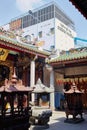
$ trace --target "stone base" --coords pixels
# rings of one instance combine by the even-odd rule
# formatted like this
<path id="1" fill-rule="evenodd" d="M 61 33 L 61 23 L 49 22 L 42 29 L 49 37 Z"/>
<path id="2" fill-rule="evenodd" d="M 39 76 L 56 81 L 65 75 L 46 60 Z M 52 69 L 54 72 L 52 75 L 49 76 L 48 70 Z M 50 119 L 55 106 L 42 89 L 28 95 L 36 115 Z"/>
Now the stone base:
<path id="1" fill-rule="evenodd" d="M 68 123 L 70 123 L 74 124 L 79 123 L 85 120 L 82 118 L 75 118 L 77 119 L 69 118 L 71 119 L 67 119 L 63 122 Z"/>
<path id="2" fill-rule="evenodd" d="M 42 130 L 50 128 L 49 127 L 48 123 L 47 125 L 35 125 L 31 126 L 30 130 Z"/>

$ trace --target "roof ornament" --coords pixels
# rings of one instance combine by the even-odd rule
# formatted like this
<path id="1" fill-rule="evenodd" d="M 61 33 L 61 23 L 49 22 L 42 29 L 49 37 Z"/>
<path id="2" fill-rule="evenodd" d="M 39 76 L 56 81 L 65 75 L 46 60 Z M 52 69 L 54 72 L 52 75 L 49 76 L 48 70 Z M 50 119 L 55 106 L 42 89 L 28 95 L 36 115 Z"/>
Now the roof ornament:
<path id="1" fill-rule="evenodd" d="M 40 78 L 39 77 L 36 84 L 41 84 L 42 83 Z"/>
<path id="2" fill-rule="evenodd" d="M 50 93 L 54 91 L 52 88 L 48 87 L 42 83 L 40 78 L 39 77 L 36 83 L 33 87 L 34 88 L 33 93 L 42 93 L 47 92 L 45 93 Z"/>

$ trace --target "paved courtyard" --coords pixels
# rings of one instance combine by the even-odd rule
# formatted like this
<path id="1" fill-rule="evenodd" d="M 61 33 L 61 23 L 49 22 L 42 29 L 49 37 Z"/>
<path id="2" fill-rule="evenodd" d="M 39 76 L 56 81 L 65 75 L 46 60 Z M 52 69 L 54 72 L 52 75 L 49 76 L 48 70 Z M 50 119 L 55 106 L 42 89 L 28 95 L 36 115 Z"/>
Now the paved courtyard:
<path id="1" fill-rule="evenodd" d="M 66 118 L 65 112 L 59 111 L 54 111 L 52 117 L 50 118 L 49 127 L 45 127 L 47 128 L 43 127 L 45 128 L 38 126 L 30 126 L 32 127 L 28 130 L 40 130 L 38 129 L 43 130 L 70 130 L 68 129 L 73 130 L 87 130 L 87 114 L 83 114 L 83 118 L 86 119 L 84 121 L 76 124 L 66 123 L 64 123 L 64 121 Z"/>

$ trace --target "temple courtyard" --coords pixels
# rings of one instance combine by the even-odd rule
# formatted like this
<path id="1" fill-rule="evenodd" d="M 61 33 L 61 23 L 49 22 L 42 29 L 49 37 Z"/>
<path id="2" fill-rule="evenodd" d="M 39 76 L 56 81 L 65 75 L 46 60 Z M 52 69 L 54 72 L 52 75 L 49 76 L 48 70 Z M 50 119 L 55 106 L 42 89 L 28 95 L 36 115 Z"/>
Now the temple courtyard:
<path id="1" fill-rule="evenodd" d="M 28 130 L 40 130 L 38 129 L 43 130 L 70 130 L 68 129 L 73 130 L 87 130 L 87 114 L 85 113 L 83 113 L 83 115 L 84 121 L 83 121 L 79 123 L 65 123 L 64 121 L 66 120 L 66 116 L 64 111 L 54 111 L 52 117 L 50 118 L 49 125 L 47 126 L 41 127 L 43 126 L 30 126 L 32 127 Z"/>

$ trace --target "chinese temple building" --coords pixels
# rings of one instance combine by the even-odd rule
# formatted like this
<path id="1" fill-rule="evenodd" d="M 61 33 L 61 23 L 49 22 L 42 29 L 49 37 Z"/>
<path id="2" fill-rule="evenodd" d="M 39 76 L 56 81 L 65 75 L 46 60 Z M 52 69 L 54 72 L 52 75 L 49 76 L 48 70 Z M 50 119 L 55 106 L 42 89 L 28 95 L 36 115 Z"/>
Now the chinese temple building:
<path id="1" fill-rule="evenodd" d="M 17 78 L 22 80 L 22 81 L 25 86 L 29 86 L 32 87 L 36 82 L 39 77 L 43 83 L 47 86 L 52 87 L 50 88 L 54 89 L 53 82 L 54 78 L 52 76 L 51 70 L 49 66 L 48 67 L 45 61 L 49 57 L 50 53 L 50 52 L 47 51 L 37 47 L 36 46 L 29 43 L 24 39 L 20 36 L 14 32 L 6 31 L 2 28 L 0 28 L 0 86 L 3 86 L 5 79 L 10 79 L 13 73 L 14 66 L 16 68 L 16 72 Z M 51 102 L 50 106 L 53 110 L 54 108 L 54 90 L 51 94 L 50 92 L 50 98 Z M 31 99 L 34 103 L 35 98 L 33 94 L 32 94 Z"/>
<path id="2" fill-rule="evenodd" d="M 84 110 L 85 109 L 87 109 L 87 47 L 83 47 L 85 48 L 72 49 L 68 51 L 64 51 L 60 53 L 60 56 L 58 56 L 55 58 L 50 59 L 48 62 L 53 68 L 54 74 L 53 72 L 54 81 L 55 97 L 55 106 L 56 108 L 60 108 L 62 107 L 63 109 L 63 104 L 64 98 L 63 94 L 63 89 L 69 90 L 70 88 L 71 83 L 74 82 L 75 82 L 77 86 L 80 91 L 84 91 L 84 93 L 82 97 L 83 103 Z"/>
<path id="3" fill-rule="evenodd" d="M 44 50 L 38 49 L 40 48 L 33 46 L 35 45 L 30 44 L 24 39 L 20 36 L 18 36 L 18 34 L 8 31 L 6 31 L 2 28 L 0 28 L 0 86 L 2 86 L 3 85 L 6 78 L 9 79 L 10 79 L 13 73 L 13 68 L 16 67 L 16 72 L 18 79 L 20 79 L 22 80 L 24 85 L 27 86 L 33 86 L 39 77 L 43 82 L 43 68 L 45 65 L 45 59 L 49 56 L 49 52 L 48 52 Z"/>
<path id="4" fill-rule="evenodd" d="M 12 32 L 6 31 L 1 28 L 0 31 L 0 82 L 1 80 L 0 85 L 1 87 L 4 83 L 5 78 L 10 79 L 13 72 L 13 68 L 16 67 L 16 72 L 18 79 L 22 79 L 24 85 L 27 86 L 34 86 L 38 78 L 40 78 L 43 84 L 50 87 L 54 90 L 50 95 L 51 104 L 51 108 L 56 109 L 54 108 L 59 108 L 63 109 L 64 95 L 63 90 L 64 88 L 69 89 L 71 82 L 74 81 L 79 89 L 80 90 L 84 91 L 83 97 L 83 106 L 85 110 L 87 107 L 87 102 L 86 104 L 87 96 L 87 87 L 86 89 L 87 83 L 87 47 L 75 49 L 72 49 L 68 51 L 63 51 L 58 55 L 55 57 L 50 58 L 50 53 L 47 51 L 41 49 L 27 42 L 25 38 L 24 40 L 20 35 L 18 38 L 18 34 L 16 34 Z M 33 102 L 35 100 L 33 96 L 32 99 Z M 48 57 L 48 61 L 47 59 Z"/>

